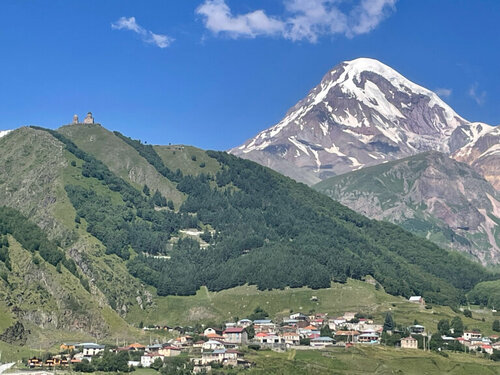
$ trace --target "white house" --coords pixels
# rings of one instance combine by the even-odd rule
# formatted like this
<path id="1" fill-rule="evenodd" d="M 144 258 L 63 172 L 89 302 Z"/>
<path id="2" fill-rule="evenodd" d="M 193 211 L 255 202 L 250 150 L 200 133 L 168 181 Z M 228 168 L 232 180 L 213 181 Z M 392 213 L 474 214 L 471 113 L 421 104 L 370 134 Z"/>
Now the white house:
<path id="1" fill-rule="evenodd" d="M 218 335 L 222 334 L 222 330 L 216 329 L 209 327 L 204 330 L 203 335 L 209 337 L 209 335 Z"/>
<path id="2" fill-rule="evenodd" d="M 294 332 L 284 332 L 281 336 L 285 344 L 292 346 L 299 345 L 300 341 L 300 337 L 298 333 Z"/>
<path id="3" fill-rule="evenodd" d="M 260 332 L 255 336 L 255 340 L 262 344 L 277 344 L 284 343 L 284 339 L 281 337 L 274 334 L 268 334 L 264 332 Z"/>
<path id="4" fill-rule="evenodd" d="M 141 365 L 144 367 L 149 367 L 154 363 L 156 359 L 160 358 L 163 362 L 164 358 L 164 356 L 157 353 L 149 353 L 142 356 L 141 357 Z"/>
<path id="5" fill-rule="evenodd" d="M 425 301 L 424 301 L 423 297 L 419 296 L 412 296 L 409 298 L 409 302 L 418 304 L 425 305 Z"/>
<path id="6" fill-rule="evenodd" d="M 242 354 L 236 350 L 216 349 L 218 350 L 202 352 L 202 357 L 200 362 L 199 360 L 199 364 L 204 365 L 209 364 L 213 362 L 217 362 L 222 363 L 231 362 L 236 363 L 238 358 L 242 356 Z"/>
<path id="7" fill-rule="evenodd" d="M 480 341 L 482 337 L 481 333 L 472 331 L 465 331 L 462 337 L 466 340 L 473 341 Z"/>
<path id="8" fill-rule="evenodd" d="M 332 318 L 328 320 L 328 324 L 330 329 L 332 330 L 336 330 L 340 328 L 341 327 L 345 326 L 347 322 L 345 321 L 347 320 L 342 317 L 337 317 L 339 318 Z"/>
<path id="9" fill-rule="evenodd" d="M 254 326 L 254 329 L 255 333 L 262 332 L 275 332 L 276 330 L 276 324 L 271 321 L 272 320 L 256 320 L 253 322 Z"/>
<path id="10" fill-rule="evenodd" d="M 84 357 L 91 357 L 99 354 L 103 352 L 104 352 L 105 347 L 104 345 L 100 345 L 93 343 L 84 343 L 80 346 L 84 349 L 82 350 Z"/>
<path id="11" fill-rule="evenodd" d="M 224 345 L 220 342 L 215 340 L 209 340 L 202 345 L 202 349 L 203 351 L 210 350 L 212 351 L 218 349 L 224 349 Z"/>
<path id="12" fill-rule="evenodd" d="M 401 340 L 401 348 L 406 349 L 418 349 L 418 341 L 414 338 L 410 336 L 409 337 L 403 338 Z"/>
<path id="13" fill-rule="evenodd" d="M 289 318 L 293 320 L 307 320 L 308 318 L 307 316 L 299 312 L 300 313 L 295 313 L 290 315 Z"/>

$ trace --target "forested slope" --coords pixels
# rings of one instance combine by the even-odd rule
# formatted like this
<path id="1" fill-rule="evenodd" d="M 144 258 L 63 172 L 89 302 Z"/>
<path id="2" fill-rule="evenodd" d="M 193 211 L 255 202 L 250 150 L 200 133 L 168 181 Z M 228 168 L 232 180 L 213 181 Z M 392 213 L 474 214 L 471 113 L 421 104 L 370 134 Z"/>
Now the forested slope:
<path id="1" fill-rule="evenodd" d="M 480 266 L 439 248 L 430 242 L 414 236 L 394 225 L 370 220 L 310 189 L 257 164 L 218 152 L 207 152 L 207 157 L 218 162 L 218 173 L 184 174 L 181 169 L 169 168 L 153 147 L 115 133 L 187 197 L 178 210 L 162 207 L 146 188 L 141 191 L 117 176 L 103 163 L 63 136 L 55 134 L 75 156 L 83 160 L 82 175 L 88 178 L 96 178 L 111 190 L 120 194 L 122 202 L 117 203 L 88 189 L 67 185 L 66 190 L 79 215 L 89 223 L 89 231 L 107 246 L 107 251 L 128 259 L 131 253 L 136 254 L 128 262 L 129 271 L 135 276 L 157 288 L 158 294 L 193 294 L 203 284 L 211 290 L 220 290 L 247 283 L 256 284 L 260 289 L 306 286 L 315 288 L 328 287 L 331 280 L 344 281 L 349 277 L 359 279 L 369 274 L 374 276 L 389 293 L 402 295 L 421 294 L 433 302 L 455 304 L 464 300 L 464 293 L 478 282 L 494 277 Z M 178 230 L 190 227 L 206 230 L 203 238 L 212 245 L 202 250 L 197 241 L 177 238 Z M 158 259 L 146 255 L 150 253 L 168 255 L 170 259 Z M 171 198 L 162 196 L 163 202 Z"/>

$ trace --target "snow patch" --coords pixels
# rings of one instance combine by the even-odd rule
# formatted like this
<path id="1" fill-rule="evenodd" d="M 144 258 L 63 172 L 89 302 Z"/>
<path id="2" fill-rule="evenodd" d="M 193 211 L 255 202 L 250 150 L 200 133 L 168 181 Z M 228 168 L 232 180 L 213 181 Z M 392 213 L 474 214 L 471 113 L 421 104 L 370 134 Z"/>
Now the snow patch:
<path id="1" fill-rule="evenodd" d="M 0 138 L 1 138 L 5 136 L 11 132 L 13 130 L 0 130 Z"/>
<path id="2" fill-rule="evenodd" d="M 326 152 L 340 156 L 346 156 L 345 154 L 341 152 L 339 148 L 334 144 L 332 144 L 332 146 L 328 148 L 324 148 L 324 149 Z"/>
<path id="3" fill-rule="evenodd" d="M 308 148 L 304 145 L 298 141 L 297 141 L 295 136 L 291 136 L 293 137 L 289 137 L 288 140 L 296 146 L 296 147 L 309 156 Z"/>
<path id="4" fill-rule="evenodd" d="M 348 157 L 348 158 L 351 162 L 354 167 L 360 167 L 361 165 L 361 168 L 364 164 L 359 163 L 359 162 L 356 158 L 352 157 Z"/>

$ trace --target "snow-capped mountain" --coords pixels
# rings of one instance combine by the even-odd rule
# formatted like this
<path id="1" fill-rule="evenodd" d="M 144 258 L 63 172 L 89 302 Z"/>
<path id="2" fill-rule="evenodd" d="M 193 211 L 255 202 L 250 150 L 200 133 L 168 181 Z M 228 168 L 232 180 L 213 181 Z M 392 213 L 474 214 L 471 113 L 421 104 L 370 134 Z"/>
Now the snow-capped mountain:
<path id="1" fill-rule="evenodd" d="M 475 139 L 473 133 L 476 127 L 460 116 L 433 92 L 412 82 L 388 66 L 374 59 L 361 58 L 341 63 L 325 75 L 319 85 L 312 89 L 307 96 L 290 109 L 280 122 L 239 146 L 229 151 L 234 154 L 261 163 L 300 181 L 312 184 L 331 176 L 340 174 L 427 151 L 439 151 L 447 154 L 456 153 Z M 484 129 L 493 128 L 482 123 Z"/>

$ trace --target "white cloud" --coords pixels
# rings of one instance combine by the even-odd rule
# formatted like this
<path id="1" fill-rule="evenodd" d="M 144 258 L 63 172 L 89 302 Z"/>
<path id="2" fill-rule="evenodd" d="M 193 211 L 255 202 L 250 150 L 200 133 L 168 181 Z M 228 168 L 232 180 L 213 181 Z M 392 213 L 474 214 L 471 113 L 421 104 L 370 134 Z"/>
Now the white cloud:
<path id="1" fill-rule="evenodd" d="M 156 34 L 151 31 L 147 30 L 141 26 L 136 22 L 135 17 L 121 17 L 119 20 L 111 24 L 111 28 L 118 30 L 129 30 L 134 32 L 138 34 L 144 42 L 148 43 L 153 44 L 160 48 L 165 48 L 169 46 L 174 40 L 174 39 L 166 35 Z"/>
<path id="2" fill-rule="evenodd" d="M 475 82 L 470 87 L 468 92 L 469 96 L 475 100 L 478 105 L 483 105 L 486 99 L 486 95 L 487 95 L 486 91 L 484 91 L 478 92 L 478 84 L 479 83 Z"/>
<path id="3" fill-rule="evenodd" d="M 197 14 L 202 16 L 206 28 L 216 34 L 224 34 L 234 38 L 243 37 L 270 36 L 279 36 L 294 41 L 306 40 L 310 42 L 316 42 L 320 36 L 342 34 L 348 37 L 352 37 L 370 32 L 393 11 L 397 0 L 360 0 L 348 10 L 344 9 L 353 3 L 349 0 L 284 0 L 285 12 L 282 16 L 268 16 L 264 10 L 260 10 L 238 15 L 234 15 L 225 0 L 207 0 L 195 10 Z M 346 3 L 341 10 L 340 5 Z"/>
<path id="4" fill-rule="evenodd" d="M 444 98 L 448 98 L 450 97 L 452 93 L 452 89 L 444 88 L 437 88 L 435 91 L 435 92 L 439 97 Z"/>
<path id="5" fill-rule="evenodd" d="M 233 16 L 230 9 L 227 5 L 224 0 L 207 0 L 196 9 L 196 13 L 205 17 L 205 26 L 210 30 L 216 34 L 223 32 L 234 38 L 241 36 L 254 37 L 260 35 L 270 35 L 283 32 L 284 28 L 283 22 L 271 17 L 267 16 L 264 11 L 260 10 L 237 16 Z"/>

